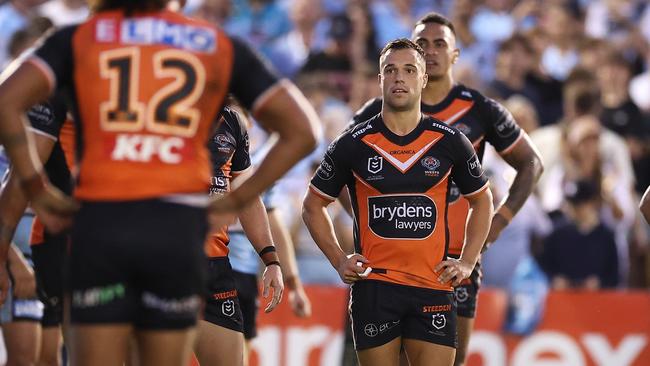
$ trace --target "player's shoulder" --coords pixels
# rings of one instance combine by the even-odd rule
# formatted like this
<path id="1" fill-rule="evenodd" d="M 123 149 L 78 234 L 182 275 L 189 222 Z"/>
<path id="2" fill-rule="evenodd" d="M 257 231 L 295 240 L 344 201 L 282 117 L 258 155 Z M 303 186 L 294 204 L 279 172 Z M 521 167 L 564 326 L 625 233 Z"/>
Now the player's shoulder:
<path id="1" fill-rule="evenodd" d="M 479 91 L 466 85 L 460 83 L 455 85 L 451 92 L 455 98 L 469 101 L 481 103 L 491 99 L 489 98 Z"/>
<path id="2" fill-rule="evenodd" d="M 379 127 L 381 116 L 380 114 L 377 114 L 372 117 L 368 119 L 353 126 L 342 133 L 342 137 L 345 136 L 351 141 L 362 140 L 363 136 L 377 132 Z"/>
<path id="3" fill-rule="evenodd" d="M 424 118 L 422 122 L 424 124 L 424 128 L 428 130 L 443 134 L 446 137 L 453 137 L 458 135 L 462 135 L 462 132 L 453 126 L 449 125 L 438 119 L 432 116 L 424 115 Z"/>
<path id="4" fill-rule="evenodd" d="M 382 98 L 377 97 L 369 100 L 357 111 L 353 117 L 351 125 L 355 125 L 363 123 L 373 117 L 380 113 L 382 108 Z"/>

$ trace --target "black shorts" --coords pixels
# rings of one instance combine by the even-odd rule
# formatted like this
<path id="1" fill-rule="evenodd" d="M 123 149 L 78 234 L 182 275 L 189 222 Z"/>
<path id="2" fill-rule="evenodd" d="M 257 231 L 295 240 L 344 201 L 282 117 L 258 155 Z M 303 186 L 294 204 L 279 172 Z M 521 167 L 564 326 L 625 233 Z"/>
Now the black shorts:
<path id="1" fill-rule="evenodd" d="M 140 329 L 183 329 L 195 325 L 206 280 L 204 245 L 207 227 L 206 213 L 204 209 L 156 200 L 120 202 L 84 202 L 75 219 L 70 254 L 70 270 L 68 282 L 71 299 L 70 315 L 72 324 L 129 323 Z"/>
<path id="2" fill-rule="evenodd" d="M 32 254 L 37 282 L 39 297 L 44 305 L 44 314 L 40 324 L 44 327 L 51 327 L 58 326 L 62 323 L 63 311 L 63 295 L 64 269 L 66 265 L 66 260 L 68 241 L 68 235 L 59 235 L 55 236 L 44 233 L 44 242 L 32 245 Z"/>
<path id="3" fill-rule="evenodd" d="M 243 318 L 243 330 L 245 339 L 249 340 L 255 338 L 257 334 L 257 329 L 256 325 L 259 306 L 259 291 L 257 277 L 256 275 L 235 271 L 233 271 L 233 276 L 238 294 L 239 301 Z"/>
<path id="4" fill-rule="evenodd" d="M 456 329 L 456 311 L 452 292 L 407 286 L 372 280 L 362 280 L 354 283 L 351 289 L 350 308 L 350 314 L 356 350 L 363 350 L 383 345 L 398 337 L 409 339 L 415 339 L 450 347 L 456 348 L 457 344 Z"/>
<path id="5" fill-rule="evenodd" d="M 463 281 L 460 285 L 456 287 L 454 292 L 458 316 L 468 318 L 474 318 L 478 300 L 478 296 L 482 275 L 480 265 L 480 263 L 477 263 L 469 278 Z"/>
<path id="6" fill-rule="evenodd" d="M 219 326 L 239 332 L 243 332 L 243 325 L 242 312 L 237 290 L 235 284 L 233 273 L 228 257 L 208 258 L 208 291 L 206 295 L 206 300 L 204 312 L 204 320 Z"/>

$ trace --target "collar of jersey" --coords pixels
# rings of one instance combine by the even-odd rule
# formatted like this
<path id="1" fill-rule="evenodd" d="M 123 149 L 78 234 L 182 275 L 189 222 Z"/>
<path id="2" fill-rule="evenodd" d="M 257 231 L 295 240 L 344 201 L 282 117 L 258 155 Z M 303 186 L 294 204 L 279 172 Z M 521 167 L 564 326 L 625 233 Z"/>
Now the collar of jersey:
<path id="1" fill-rule="evenodd" d="M 410 132 L 406 135 L 402 136 L 396 134 L 389 129 L 385 124 L 381 115 L 382 114 L 377 115 L 378 119 L 378 130 L 390 141 L 398 145 L 403 146 L 407 145 L 416 140 L 425 129 L 425 123 L 422 122 L 427 118 L 424 114 L 421 114 L 420 121 L 416 127 Z"/>

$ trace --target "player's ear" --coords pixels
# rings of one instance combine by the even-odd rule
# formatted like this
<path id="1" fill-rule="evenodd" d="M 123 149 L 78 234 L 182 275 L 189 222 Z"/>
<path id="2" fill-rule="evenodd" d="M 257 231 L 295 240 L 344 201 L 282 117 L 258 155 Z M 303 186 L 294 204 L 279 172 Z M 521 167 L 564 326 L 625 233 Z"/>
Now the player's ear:
<path id="1" fill-rule="evenodd" d="M 428 81 L 428 75 L 425 71 L 423 74 L 423 84 L 422 89 L 426 88 Z"/>
<path id="2" fill-rule="evenodd" d="M 457 48 L 453 50 L 452 57 L 452 61 L 451 59 L 452 64 L 456 64 L 460 55 L 460 50 Z"/>

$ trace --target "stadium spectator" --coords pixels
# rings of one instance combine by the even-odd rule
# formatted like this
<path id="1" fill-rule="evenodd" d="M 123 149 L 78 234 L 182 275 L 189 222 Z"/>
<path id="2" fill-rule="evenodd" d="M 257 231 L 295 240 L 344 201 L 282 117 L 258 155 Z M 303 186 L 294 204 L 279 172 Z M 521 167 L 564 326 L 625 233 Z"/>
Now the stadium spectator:
<path id="1" fill-rule="evenodd" d="M 603 126 L 616 133 L 626 141 L 630 154 L 636 178 L 635 188 L 640 195 L 650 183 L 650 159 L 649 140 L 650 127 L 637 105 L 631 100 L 628 92 L 631 75 L 631 65 L 619 52 L 612 52 L 602 59 L 598 68 L 597 76 L 600 84 L 602 109 L 600 117 Z"/>
<path id="2" fill-rule="evenodd" d="M 0 71 L 4 68 L 10 59 L 8 46 L 9 41 L 15 32 L 25 27 L 29 24 L 29 17 L 36 15 L 36 10 L 37 6 L 45 2 L 45 0 L 10 0 L 0 6 Z"/>
<path id="3" fill-rule="evenodd" d="M 613 231 L 602 223 L 599 214 L 599 190 L 596 184 L 589 180 L 568 181 L 562 189 L 568 203 L 566 210 L 566 219 L 560 221 L 544 242 L 543 250 L 539 260 L 540 264 L 549 277 L 553 288 L 557 290 L 565 290 L 575 288 L 599 289 L 616 287 L 619 282 L 618 269 L 618 255 Z"/>

